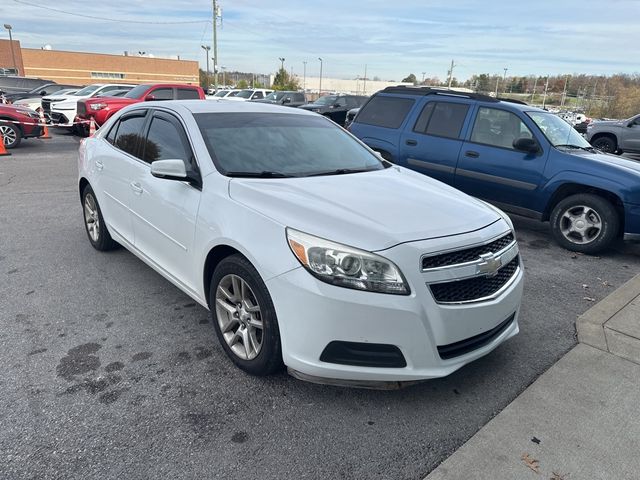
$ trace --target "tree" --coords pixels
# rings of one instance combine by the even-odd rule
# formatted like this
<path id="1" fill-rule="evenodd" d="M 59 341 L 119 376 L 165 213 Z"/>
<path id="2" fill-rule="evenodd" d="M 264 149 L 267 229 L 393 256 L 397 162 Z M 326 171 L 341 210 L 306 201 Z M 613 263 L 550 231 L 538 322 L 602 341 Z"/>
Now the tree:
<path id="1" fill-rule="evenodd" d="M 413 83 L 414 85 L 417 83 L 417 79 L 415 75 L 416 74 L 411 73 L 400 82 L 405 83 Z"/>
<path id="2" fill-rule="evenodd" d="M 207 80 L 207 73 L 203 69 L 199 69 L 199 84 L 205 91 L 208 89 Z"/>
<path id="3" fill-rule="evenodd" d="M 239 89 L 244 89 L 248 88 L 248 82 L 244 79 L 240 79 L 242 80 L 239 80 L 236 87 Z"/>
<path id="4" fill-rule="evenodd" d="M 289 75 L 289 74 L 284 68 L 280 68 L 275 76 L 274 81 L 272 87 L 275 90 L 297 90 L 300 88 L 298 79 Z"/>
<path id="5" fill-rule="evenodd" d="M 378 76 L 374 76 L 373 79 L 373 81 L 381 81 L 381 78 Z"/>

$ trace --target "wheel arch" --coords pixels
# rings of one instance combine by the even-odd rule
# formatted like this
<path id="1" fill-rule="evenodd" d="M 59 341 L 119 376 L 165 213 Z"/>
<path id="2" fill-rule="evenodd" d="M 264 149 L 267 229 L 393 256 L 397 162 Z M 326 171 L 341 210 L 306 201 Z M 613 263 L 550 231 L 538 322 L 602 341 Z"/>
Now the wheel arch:
<path id="1" fill-rule="evenodd" d="M 235 254 L 241 255 L 245 258 L 247 257 L 239 250 L 227 244 L 219 244 L 212 248 L 208 253 L 205 260 L 203 270 L 203 285 L 204 289 L 203 291 L 206 302 L 210 307 L 210 291 L 212 275 L 217 266 L 223 259 Z"/>
<path id="2" fill-rule="evenodd" d="M 89 181 L 84 177 L 81 177 L 79 181 L 79 193 L 81 201 L 82 199 L 82 194 L 86 186 L 90 185 Z"/>
<path id="3" fill-rule="evenodd" d="M 611 138 L 616 144 L 616 148 L 618 145 L 618 138 L 616 134 L 612 132 L 600 132 L 593 134 L 593 135 L 590 140 L 590 143 L 600 138 L 606 137 Z"/>
<path id="4" fill-rule="evenodd" d="M 23 135 L 23 129 L 19 122 L 18 122 L 14 119 L 10 117 L 4 116 L 0 116 L 0 122 L 5 122 L 15 124 L 18 129 L 19 130 L 21 135 Z"/>

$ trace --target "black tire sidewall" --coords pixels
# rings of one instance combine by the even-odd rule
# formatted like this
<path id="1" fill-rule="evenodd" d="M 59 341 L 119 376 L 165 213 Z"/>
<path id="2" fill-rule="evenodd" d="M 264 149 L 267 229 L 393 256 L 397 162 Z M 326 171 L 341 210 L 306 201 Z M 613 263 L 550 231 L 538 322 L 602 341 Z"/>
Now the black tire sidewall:
<path id="1" fill-rule="evenodd" d="M 271 374 L 283 367 L 279 330 L 276 313 L 271 297 L 264 282 L 255 268 L 245 257 L 238 254 L 227 257 L 220 262 L 213 273 L 209 295 L 209 301 L 212 320 L 218 339 L 228 357 L 241 369 L 250 374 L 260 376 Z M 264 328 L 263 333 L 263 343 L 259 354 L 253 360 L 245 360 L 238 357 L 226 343 L 217 320 L 216 305 L 216 291 L 219 283 L 227 274 L 236 274 L 249 284 L 261 308 L 261 314 Z"/>
<path id="2" fill-rule="evenodd" d="M 609 153 L 613 154 L 616 150 L 616 143 L 612 138 L 608 137 L 600 137 L 595 140 L 594 143 L 595 148 L 597 148 L 608 153 Z M 597 145 L 602 143 L 606 143 L 610 147 L 608 151 L 603 150 L 599 147 Z"/>
<path id="3" fill-rule="evenodd" d="M 587 254 L 595 254 L 609 247 L 616 237 L 619 231 L 620 221 L 618 213 L 610 202 L 604 198 L 591 194 L 577 194 L 566 198 L 559 202 L 554 208 L 551 214 L 550 219 L 551 228 L 553 236 L 557 243 L 569 250 Z M 594 209 L 600 217 L 603 225 L 599 236 L 593 241 L 587 244 L 576 244 L 571 242 L 565 238 L 560 229 L 560 221 L 563 213 L 572 207 L 577 205 L 584 205 Z"/>
<path id="4" fill-rule="evenodd" d="M 107 228 L 102 214 L 101 209 L 95 194 L 90 185 L 87 185 L 84 189 L 82 195 L 82 216 L 86 234 L 92 246 L 99 251 L 105 251 L 113 249 L 117 246 L 116 242 L 111 237 Z M 91 195 L 93 198 L 98 212 L 99 222 L 99 229 L 98 240 L 94 242 L 89 233 L 84 213 L 84 206 L 87 195 Z"/>

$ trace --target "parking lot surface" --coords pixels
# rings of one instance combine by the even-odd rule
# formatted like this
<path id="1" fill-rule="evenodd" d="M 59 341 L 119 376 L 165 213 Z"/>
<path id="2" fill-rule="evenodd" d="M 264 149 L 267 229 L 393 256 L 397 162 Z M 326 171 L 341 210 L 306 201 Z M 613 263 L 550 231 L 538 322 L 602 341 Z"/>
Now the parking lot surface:
<path id="1" fill-rule="evenodd" d="M 514 217 L 526 273 L 524 298 L 520 320 L 521 333 L 484 358 L 443 379 L 392 392 L 347 389 L 308 384 L 282 374 L 267 378 L 252 378 L 233 366 L 217 342 L 208 312 L 124 249 L 105 254 L 94 251 L 86 238 L 76 183 L 77 136 L 55 134 L 53 140 L 29 140 L 0 161 L 0 361 L 4 366 L 0 382 L 0 477 L 14 479 L 162 478 L 325 479 L 356 478 L 421 479 L 509 403 L 575 344 L 575 318 L 639 271 L 640 244 L 621 244 L 599 257 L 576 255 L 553 244 L 546 225 Z"/>

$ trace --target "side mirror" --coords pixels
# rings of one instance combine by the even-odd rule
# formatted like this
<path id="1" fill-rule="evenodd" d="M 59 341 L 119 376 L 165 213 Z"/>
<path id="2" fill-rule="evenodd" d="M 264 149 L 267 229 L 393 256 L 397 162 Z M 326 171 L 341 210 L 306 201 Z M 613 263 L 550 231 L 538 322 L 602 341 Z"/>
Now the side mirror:
<path id="1" fill-rule="evenodd" d="M 188 181 L 188 177 L 184 161 L 179 159 L 170 159 L 166 160 L 157 160 L 151 164 L 151 174 L 155 177 L 170 180 Z"/>
<path id="2" fill-rule="evenodd" d="M 525 137 L 521 137 L 513 141 L 513 145 L 514 149 L 520 151 L 528 153 L 535 153 L 539 152 L 540 148 L 536 140 L 532 138 Z"/>
<path id="3" fill-rule="evenodd" d="M 46 94 L 48 93 L 44 90 L 39 93 L 42 97 L 43 96 L 48 95 Z"/>
<path id="4" fill-rule="evenodd" d="M 291 103 L 291 99 L 290 98 L 286 98 L 285 99 L 284 98 L 282 102 L 283 106 L 285 104 L 287 104 Z"/>
<path id="5" fill-rule="evenodd" d="M 156 100 L 155 96 L 151 94 L 150 94 L 146 96 L 145 96 L 144 100 L 147 101 L 152 101 Z"/>

